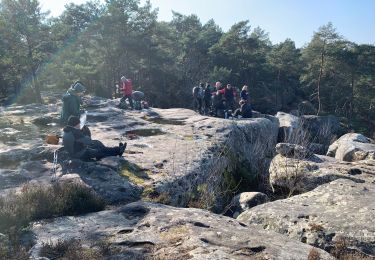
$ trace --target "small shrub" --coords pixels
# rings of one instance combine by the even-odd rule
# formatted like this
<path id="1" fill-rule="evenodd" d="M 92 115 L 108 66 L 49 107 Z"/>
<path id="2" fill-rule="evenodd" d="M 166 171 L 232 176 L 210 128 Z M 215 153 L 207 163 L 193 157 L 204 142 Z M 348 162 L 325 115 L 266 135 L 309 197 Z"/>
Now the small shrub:
<path id="1" fill-rule="evenodd" d="M 20 243 L 21 232 L 17 229 L 15 228 L 11 228 L 8 232 L 7 234 L 0 234 L 0 259 L 15 260 L 24 260 L 29 259 L 28 250 L 28 248 Z"/>
<path id="2" fill-rule="evenodd" d="M 57 183 L 47 187 L 31 185 L 25 185 L 19 194 L 13 193 L 0 199 L 0 232 L 5 231 L 12 227 L 19 227 L 26 226 L 29 222 L 49 218 L 67 215 L 78 215 L 102 210 L 105 205 L 104 201 L 95 193 L 90 188 L 80 184 L 68 183 Z"/>
<path id="3" fill-rule="evenodd" d="M 373 258 L 359 252 L 354 251 L 354 250 L 349 248 L 350 244 L 350 240 L 348 238 L 344 237 L 339 237 L 335 242 L 334 244 L 334 248 L 331 253 L 333 256 L 340 260 L 369 260 L 373 259 Z"/>
<path id="4" fill-rule="evenodd" d="M 50 259 L 72 259 L 89 260 L 104 259 L 105 257 L 101 249 L 101 247 L 97 248 L 93 247 L 84 247 L 79 240 L 72 239 L 70 240 L 59 240 L 55 243 L 45 243 L 43 244 L 40 252 L 40 256 L 49 258 Z"/>
<path id="5" fill-rule="evenodd" d="M 316 248 L 312 248 L 309 252 L 309 254 L 307 259 L 310 260 L 320 260 L 321 258 L 320 254 Z"/>
<path id="6" fill-rule="evenodd" d="M 313 231 L 318 232 L 323 231 L 324 228 L 323 227 L 321 224 L 311 223 L 309 223 L 309 227 L 311 231 Z"/>

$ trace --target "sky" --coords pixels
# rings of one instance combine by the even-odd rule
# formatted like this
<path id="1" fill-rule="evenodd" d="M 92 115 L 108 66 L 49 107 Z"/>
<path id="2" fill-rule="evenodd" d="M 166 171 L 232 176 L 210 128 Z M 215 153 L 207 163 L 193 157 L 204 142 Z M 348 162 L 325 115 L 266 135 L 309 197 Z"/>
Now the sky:
<path id="1" fill-rule="evenodd" d="M 232 25 L 240 21 L 249 20 L 249 25 L 253 28 L 258 26 L 269 33 L 270 40 L 275 44 L 283 41 L 288 38 L 294 40 L 297 47 L 301 47 L 310 41 L 314 32 L 321 26 L 326 24 L 332 22 L 337 31 L 348 40 L 358 43 L 362 43 L 375 44 L 375 0 L 150 0 L 153 7 L 159 9 L 158 21 L 170 21 L 172 17 L 172 10 L 186 15 L 195 14 L 199 17 L 202 23 L 206 23 L 208 20 L 212 19 L 225 31 L 229 30 Z M 45 0 L 39 0 L 42 6 L 42 11 L 50 10 L 52 16 L 57 16 L 64 10 L 64 5 L 70 2 L 77 4 L 83 3 L 87 0 L 61 0 L 57 1 Z M 146 0 L 141 0 L 142 4 Z"/>

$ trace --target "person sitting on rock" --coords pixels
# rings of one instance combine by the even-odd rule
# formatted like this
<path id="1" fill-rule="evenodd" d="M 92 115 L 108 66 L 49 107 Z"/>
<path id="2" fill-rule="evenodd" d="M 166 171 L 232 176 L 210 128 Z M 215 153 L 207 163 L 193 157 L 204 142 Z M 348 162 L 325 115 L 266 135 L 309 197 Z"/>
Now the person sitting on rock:
<path id="1" fill-rule="evenodd" d="M 80 130 L 80 119 L 75 116 L 70 116 L 68 120 L 67 126 L 63 130 L 63 145 L 65 149 L 69 154 L 73 158 L 84 160 L 87 160 L 95 158 L 98 160 L 105 157 L 112 156 L 118 156 L 122 157 L 126 147 L 126 144 L 120 143 L 118 147 L 107 147 L 101 142 L 97 140 L 92 140 L 90 136 L 90 132 L 87 126 Z"/>
<path id="2" fill-rule="evenodd" d="M 248 102 L 249 102 L 249 97 L 248 86 L 246 85 L 244 85 L 240 94 L 240 98 L 245 101 Z"/>
<path id="3" fill-rule="evenodd" d="M 71 86 L 63 97 L 62 100 L 63 101 L 61 114 L 60 117 L 60 122 L 62 125 L 66 125 L 70 116 L 80 116 L 80 107 L 82 102 L 81 98 L 83 95 L 86 89 L 84 85 L 79 81 L 78 81 L 71 85 Z"/>
<path id="4" fill-rule="evenodd" d="M 252 116 L 252 109 L 249 103 L 245 100 L 242 100 L 239 102 L 240 108 L 236 109 L 236 110 L 233 115 L 233 117 L 238 117 L 239 115 L 243 117 L 241 118 L 251 118 Z"/>

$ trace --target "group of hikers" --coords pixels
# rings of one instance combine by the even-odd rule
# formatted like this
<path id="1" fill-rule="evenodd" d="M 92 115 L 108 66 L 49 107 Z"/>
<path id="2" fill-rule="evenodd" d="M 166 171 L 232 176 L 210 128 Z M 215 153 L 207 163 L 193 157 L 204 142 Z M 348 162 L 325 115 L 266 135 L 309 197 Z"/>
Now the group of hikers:
<path id="1" fill-rule="evenodd" d="M 214 88 L 208 83 L 205 84 L 201 83 L 193 88 L 192 94 L 193 94 L 194 109 L 201 114 L 214 116 L 222 118 L 238 117 L 247 118 L 252 118 L 252 107 L 251 109 L 249 94 L 247 85 L 243 85 L 240 95 L 238 95 L 237 89 L 230 84 L 227 84 L 224 88 L 220 81 L 217 81 Z"/>
<path id="2" fill-rule="evenodd" d="M 128 144 L 120 142 L 118 146 L 112 147 L 105 146 L 102 142 L 92 139 L 90 130 L 85 123 L 86 118 L 81 116 L 86 114 L 81 111 L 82 97 L 87 89 L 82 82 L 78 81 L 72 84 L 62 99 L 63 102 L 60 120 L 63 127 L 63 145 L 66 151 L 69 153 L 70 157 L 85 160 L 96 159 L 98 160 L 104 157 L 111 156 L 122 156 Z M 236 89 L 229 84 L 222 88 L 221 82 L 216 82 L 215 88 L 211 88 L 210 83 L 202 84 L 193 88 L 194 105 L 196 110 L 202 114 L 215 116 L 223 118 L 235 117 L 250 118 L 252 114 L 249 97 L 248 86 L 244 85 L 239 96 L 237 94 Z M 122 92 L 119 107 L 123 109 L 137 109 L 148 108 L 147 102 L 143 101 L 144 93 L 140 91 L 133 91 L 132 81 L 124 76 L 121 76 L 121 85 L 116 85 L 116 93 Z M 240 104 L 238 109 L 236 103 Z"/>

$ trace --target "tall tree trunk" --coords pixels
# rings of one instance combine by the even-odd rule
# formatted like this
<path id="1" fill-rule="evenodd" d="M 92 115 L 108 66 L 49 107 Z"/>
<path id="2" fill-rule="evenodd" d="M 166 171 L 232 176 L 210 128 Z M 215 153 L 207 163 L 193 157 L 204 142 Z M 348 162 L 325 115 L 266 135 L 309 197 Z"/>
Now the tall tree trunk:
<path id="1" fill-rule="evenodd" d="M 321 105 L 320 88 L 321 80 L 323 72 L 324 58 L 324 48 L 323 51 L 321 53 L 321 60 L 320 69 L 317 85 L 317 92 L 318 104 L 318 108 L 317 115 L 319 115 L 321 110 Z"/>
<path id="2" fill-rule="evenodd" d="M 36 75 L 36 71 L 34 70 L 32 70 L 32 83 L 35 96 L 37 102 L 41 104 L 43 103 L 43 101 L 41 95 L 40 85 Z"/>
<path id="3" fill-rule="evenodd" d="M 29 39 L 29 37 L 26 37 L 27 43 L 28 53 L 28 57 L 30 66 L 30 70 L 32 77 L 32 81 L 31 86 L 35 95 L 36 102 L 40 103 L 40 104 L 44 103 L 42 101 L 40 86 L 36 74 L 37 68 L 35 68 L 33 60 L 32 48 Z"/>
<path id="4" fill-rule="evenodd" d="M 354 107 L 354 90 L 355 86 L 354 71 L 351 76 L 351 88 L 350 99 L 349 114 L 349 118 L 351 122 L 351 120 L 353 115 Z"/>

